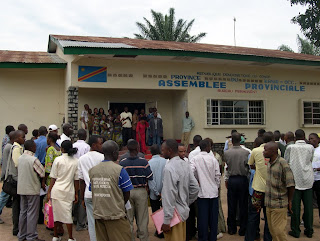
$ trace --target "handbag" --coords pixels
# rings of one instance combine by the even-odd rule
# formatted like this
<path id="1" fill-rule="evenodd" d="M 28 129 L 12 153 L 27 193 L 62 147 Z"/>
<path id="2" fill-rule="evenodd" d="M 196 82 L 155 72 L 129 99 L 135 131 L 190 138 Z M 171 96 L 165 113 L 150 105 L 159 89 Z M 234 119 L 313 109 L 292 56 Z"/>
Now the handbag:
<path id="1" fill-rule="evenodd" d="M 46 227 L 50 229 L 54 227 L 54 221 L 52 205 L 51 200 L 49 200 L 46 204 L 45 202 L 44 211 L 44 223 Z"/>
<path id="2" fill-rule="evenodd" d="M 5 180 L 3 184 L 3 188 L 2 188 L 4 192 L 12 196 L 18 195 L 17 194 L 17 181 L 14 180 L 12 176 L 13 175 L 8 175 L 7 179 Z"/>
<path id="3" fill-rule="evenodd" d="M 12 176 L 13 175 L 9 175 L 9 168 L 11 167 L 12 163 L 12 158 L 10 158 L 8 161 L 6 171 L 5 179 L 3 183 L 3 187 L 2 188 L 4 192 L 12 196 L 18 195 L 17 194 L 17 181 L 15 181 Z M 11 157 L 12 155 L 12 151 L 14 147 L 12 147 L 10 151 L 10 152 L 9 156 Z"/>

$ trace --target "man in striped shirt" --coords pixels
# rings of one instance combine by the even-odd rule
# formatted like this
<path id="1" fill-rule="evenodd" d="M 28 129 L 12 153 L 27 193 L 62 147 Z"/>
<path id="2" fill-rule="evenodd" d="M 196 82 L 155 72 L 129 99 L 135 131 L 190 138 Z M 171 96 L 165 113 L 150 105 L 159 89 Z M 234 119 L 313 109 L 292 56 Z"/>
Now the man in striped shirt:
<path id="1" fill-rule="evenodd" d="M 129 157 L 122 160 L 120 164 L 128 173 L 130 177 L 132 183 L 134 187 L 130 194 L 130 203 L 132 208 L 128 210 L 128 217 L 130 222 L 132 234 L 132 241 L 136 239 L 133 230 L 133 222 L 135 217 L 138 231 L 138 238 L 142 241 L 149 241 L 148 226 L 149 221 L 148 208 L 148 194 L 147 190 L 148 186 L 148 181 L 153 181 L 153 174 L 147 160 L 143 158 L 138 157 L 139 145 L 137 141 L 133 140 L 127 143 L 127 147 L 130 153 Z"/>

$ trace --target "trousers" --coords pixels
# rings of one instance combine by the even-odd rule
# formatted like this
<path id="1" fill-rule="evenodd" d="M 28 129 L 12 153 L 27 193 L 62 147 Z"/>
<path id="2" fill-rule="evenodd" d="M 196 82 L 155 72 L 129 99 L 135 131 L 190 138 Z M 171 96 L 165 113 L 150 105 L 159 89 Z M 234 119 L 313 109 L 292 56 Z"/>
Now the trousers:
<path id="1" fill-rule="evenodd" d="M 90 198 L 84 198 L 86 207 L 86 210 L 88 222 L 88 228 L 90 239 L 90 241 L 95 241 L 98 239 L 96 239 L 95 222 L 93 215 L 93 206 L 92 199 Z"/>
<path id="2" fill-rule="evenodd" d="M 149 221 L 148 206 L 148 194 L 145 188 L 134 188 L 134 189 L 130 191 L 130 199 L 131 209 L 129 209 L 127 214 L 128 216 L 131 228 L 132 237 L 131 238 L 132 241 L 135 241 L 135 237 L 133 227 L 134 218 L 136 221 L 138 237 L 141 241 L 149 241 L 148 226 Z"/>
<path id="3" fill-rule="evenodd" d="M 188 151 L 189 141 L 191 132 L 183 132 L 182 134 L 181 143 L 185 145 L 183 146 L 185 146 L 187 151 Z"/>
<path id="4" fill-rule="evenodd" d="M 218 217 L 219 209 L 218 202 L 218 198 L 198 198 L 197 202 L 198 206 L 198 240 L 201 241 L 216 241 L 217 239 Z M 210 233 L 207 231 L 210 230 Z"/>
<path id="5" fill-rule="evenodd" d="M 227 220 L 228 230 L 234 233 L 236 233 L 237 229 L 236 222 L 236 216 L 237 204 L 239 201 L 239 206 L 241 207 L 240 212 L 240 228 L 239 233 L 243 234 L 246 232 L 248 213 L 248 180 L 246 176 L 230 176 L 228 182 L 228 189 L 227 193 L 228 205 L 228 216 Z"/>
<path id="6" fill-rule="evenodd" d="M 6 204 L 9 199 L 10 195 L 6 193 L 3 191 L 1 191 L 0 198 L 0 216 L 2 213 L 2 211 Z"/>
<path id="7" fill-rule="evenodd" d="M 123 128 L 122 130 L 123 146 L 126 146 L 128 141 L 128 140 L 132 138 L 131 133 L 132 135 L 132 128 Z"/>
<path id="8" fill-rule="evenodd" d="M 286 231 L 287 217 L 287 208 L 279 208 L 281 209 L 270 208 L 266 208 L 267 217 L 269 225 L 270 232 L 272 236 L 272 240 L 277 241 L 286 241 L 287 239 Z"/>
<path id="9" fill-rule="evenodd" d="M 186 239 L 186 222 L 180 222 L 180 223 L 172 227 L 170 232 L 164 234 L 165 240 L 166 241 L 185 241 Z"/>
<path id="10" fill-rule="evenodd" d="M 305 234 L 313 234 L 313 207 L 312 202 L 313 196 L 312 189 L 303 190 L 299 190 L 295 189 L 295 190 L 292 202 L 292 210 L 293 212 L 291 216 L 291 231 L 292 229 L 294 235 L 298 237 L 300 236 L 300 222 L 301 200 L 303 203 L 304 207 L 304 211 L 302 219 L 303 219 L 304 223 L 305 230 Z"/>
<path id="11" fill-rule="evenodd" d="M 20 207 L 20 195 L 16 195 L 14 197 L 13 195 L 12 212 L 13 232 L 13 235 L 17 235 L 19 231 L 19 225 Z"/>
<path id="12" fill-rule="evenodd" d="M 37 238 L 38 237 L 37 228 L 38 219 L 39 215 L 40 201 L 40 196 L 38 195 L 21 195 L 20 198 L 20 207 L 19 228 L 18 239 L 22 241 L 23 240 L 33 240 Z"/>
<path id="13" fill-rule="evenodd" d="M 98 241 L 130 241 L 130 226 L 128 221 L 125 217 L 117 220 L 108 220 L 96 219 L 95 222 L 96 236 Z"/>

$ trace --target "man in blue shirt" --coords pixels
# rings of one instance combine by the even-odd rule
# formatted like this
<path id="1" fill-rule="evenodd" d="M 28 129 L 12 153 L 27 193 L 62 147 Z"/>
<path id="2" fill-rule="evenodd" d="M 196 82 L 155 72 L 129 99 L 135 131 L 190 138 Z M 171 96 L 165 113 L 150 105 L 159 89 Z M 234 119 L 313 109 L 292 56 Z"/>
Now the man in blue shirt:
<path id="1" fill-rule="evenodd" d="M 43 166 L 45 165 L 45 161 L 46 151 L 47 145 L 48 147 L 46 135 L 48 134 L 47 128 L 45 126 L 41 126 L 39 129 L 39 138 L 34 141 L 36 144 L 36 148 L 35 157 L 37 157 L 40 161 Z"/>

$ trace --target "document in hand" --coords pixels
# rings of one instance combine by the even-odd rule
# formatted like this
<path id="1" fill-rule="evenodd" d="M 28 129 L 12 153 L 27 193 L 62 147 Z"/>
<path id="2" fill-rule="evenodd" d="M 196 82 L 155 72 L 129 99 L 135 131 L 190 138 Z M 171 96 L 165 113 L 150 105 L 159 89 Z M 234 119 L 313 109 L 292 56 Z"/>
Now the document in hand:
<path id="1" fill-rule="evenodd" d="M 163 208 L 160 209 L 152 214 L 151 217 L 153 221 L 155 226 L 158 233 L 159 234 L 163 232 L 161 229 L 162 226 L 164 221 L 164 215 Z M 170 223 L 170 227 L 172 227 L 180 223 L 181 221 L 180 215 L 178 213 L 176 209 L 175 208 L 173 216 Z"/>

